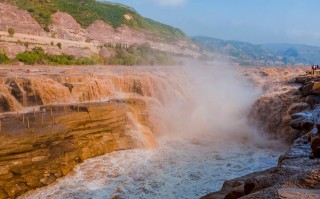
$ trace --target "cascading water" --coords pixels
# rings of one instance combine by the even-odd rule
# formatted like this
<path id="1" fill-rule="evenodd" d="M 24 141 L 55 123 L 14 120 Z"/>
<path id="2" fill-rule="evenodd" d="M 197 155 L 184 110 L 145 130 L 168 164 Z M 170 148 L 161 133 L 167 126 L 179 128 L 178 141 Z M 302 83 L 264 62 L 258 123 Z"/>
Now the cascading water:
<path id="1" fill-rule="evenodd" d="M 231 140 L 213 140 L 206 144 L 186 139 L 166 139 L 159 141 L 159 147 L 155 149 L 140 149 L 116 152 L 99 157 L 91 159 L 80 165 L 76 168 L 72 174 L 58 181 L 57 183 L 30 193 L 21 198 L 106 198 L 195 198 L 217 190 L 221 187 L 223 181 L 229 179 L 274 166 L 279 153 L 272 151 L 274 150 L 260 148 L 246 143 L 236 143 Z"/>
<path id="2" fill-rule="evenodd" d="M 152 123 L 157 134 L 158 147 L 137 149 L 115 152 L 91 159 L 76 167 L 73 173 L 61 179 L 56 183 L 47 187 L 28 193 L 20 198 L 196 198 L 217 190 L 222 186 L 223 181 L 274 166 L 281 151 L 266 147 L 267 139 L 261 137 L 248 123 L 247 118 L 250 108 L 261 92 L 255 87 L 240 80 L 235 70 L 228 70 L 229 66 L 222 66 L 217 67 L 207 66 L 187 67 L 166 71 L 157 71 L 146 73 L 138 78 L 140 83 L 134 83 L 134 75 L 126 76 L 121 80 L 113 80 L 114 88 L 118 90 L 118 95 L 124 97 L 129 95 L 119 91 L 128 92 L 133 92 L 139 87 L 139 95 L 149 101 L 149 118 Z M 140 125 L 135 124 L 133 131 L 141 130 Z M 135 122 L 129 114 L 128 120 Z"/>

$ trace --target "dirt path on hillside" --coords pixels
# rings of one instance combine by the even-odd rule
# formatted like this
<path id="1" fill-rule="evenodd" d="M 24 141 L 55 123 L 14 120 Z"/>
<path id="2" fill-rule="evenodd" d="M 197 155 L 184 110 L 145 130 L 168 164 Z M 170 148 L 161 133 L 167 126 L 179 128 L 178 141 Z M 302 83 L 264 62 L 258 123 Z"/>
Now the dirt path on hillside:
<path id="1" fill-rule="evenodd" d="M 47 45 L 51 45 L 51 41 L 52 42 L 56 44 L 61 42 L 62 46 L 69 47 L 88 48 L 92 51 L 94 52 L 98 52 L 98 44 L 91 43 L 79 41 L 67 40 L 54 38 L 48 37 L 31 35 L 27 34 L 15 33 L 13 37 L 8 36 L 8 33 L 4 31 L 0 31 L 1 40 L 3 41 L 10 42 L 27 42 L 33 44 Z"/>

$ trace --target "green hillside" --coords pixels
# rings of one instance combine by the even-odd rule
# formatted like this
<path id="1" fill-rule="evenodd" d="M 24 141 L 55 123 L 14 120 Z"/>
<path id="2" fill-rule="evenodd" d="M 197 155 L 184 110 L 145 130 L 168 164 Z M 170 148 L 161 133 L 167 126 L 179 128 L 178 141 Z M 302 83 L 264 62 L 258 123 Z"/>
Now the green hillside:
<path id="1" fill-rule="evenodd" d="M 187 38 L 185 34 L 180 30 L 143 17 L 137 13 L 134 9 L 123 5 L 109 2 L 101 2 L 94 0 L 0 0 L 0 2 L 10 3 L 16 5 L 20 8 L 28 11 L 42 26 L 47 31 L 49 31 L 48 26 L 51 22 L 51 15 L 58 11 L 62 11 L 68 13 L 76 19 L 78 23 L 85 27 L 87 27 L 95 21 L 100 19 L 116 28 L 123 24 L 127 25 L 133 28 L 146 30 L 154 32 L 166 37 L 172 37 L 182 39 Z M 133 19 L 128 20 L 124 17 L 128 13 Z"/>

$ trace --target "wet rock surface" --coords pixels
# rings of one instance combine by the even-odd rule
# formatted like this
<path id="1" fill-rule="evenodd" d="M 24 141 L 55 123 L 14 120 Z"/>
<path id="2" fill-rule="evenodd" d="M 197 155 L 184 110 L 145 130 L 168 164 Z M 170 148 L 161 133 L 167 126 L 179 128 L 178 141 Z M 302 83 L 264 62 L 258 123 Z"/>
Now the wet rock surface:
<path id="1" fill-rule="evenodd" d="M 201 199 L 232 198 L 244 198 L 249 199 L 258 198 L 320 198 L 319 190 L 320 188 L 320 163 L 319 142 L 318 125 L 320 113 L 320 108 L 315 101 L 309 99 L 316 99 L 319 97 L 317 94 L 318 77 L 304 75 L 306 76 L 299 76 L 295 82 L 304 84 L 300 89 L 300 97 L 301 101 L 296 104 L 294 104 L 295 108 L 291 108 L 290 112 L 291 116 L 289 125 L 294 129 L 298 130 L 301 136 L 295 140 L 287 152 L 278 159 L 278 166 L 267 170 L 251 174 L 225 182 L 220 191 L 206 195 Z"/>
<path id="2" fill-rule="evenodd" d="M 300 135 L 299 131 L 290 127 L 291 115 L 293 114 L 310 108 L 311 106 L 302 99 L 300 91 L 298 89 L 301 84 L 295 81 L 297 76 L 305 74 L 305 68 L 301 67 L 273 67 L 267 68 L 260 68 L 249 70 L 248 75 L 253 82 L 261 88 L 263 93 L 253 105 L 250 113 L 248 117 L 253 125 L 256 126 L 260 133 L 264 133 L 268 137 L 286 142 L 291 143 Z"/>
<path id="3" fill-rule="evenodd" d="M 290 148 L 288 152 L 279 158 L 279 163 L 277 167 L 260 172 L 255 173 L 242 177 L 231 180 L 225 182 L 221 190 L 203 197 L 201 199 L 229 198 L 285 198 L 285 196 L 290 194 L 299 195 L 303 195 L 308 193 L 312 194 L 317 192 L 320 187 L 320 159 L 310 159 L 311 148 L 306 135 L 294 141 L 296 142 Z M 295 190 L 294 193 L 286 193 L 285 190 L 289 188 Z M 242 195 L 234 195 L 231 193 L 238 192 L 245 193 Z M 233 197 L 228 196 L 233 195 Z"/>
<path id="4" fill-rule="evenodd" d="M 139 100 L 131 100 L 136 105 L 129 105 L 129 101 L 120 104 L 117 102 L 112 102 L 105 104 L 85 104 L 69 106 L 48 106 L 40 107 L 42 111 L 35 114 L 31 113 L 2 119 L 2 129 L 1 136 L 4 141 L 0 141 L 0 198 L 14 198 L 29 190 L 53 183 L 56 179 L 66 175 L 78 164 L 89 158 L 94 157 L 117 150 L 121 150 L 145 146 L 143 145 L 146 144 L 136 140 L 135 135 L 128 133 L 126 129 L 133 125 L 128 116 L 129 109 L 134 109 L 136 113 L 145 107 L 144 102 Z M 139 109 L 135 109 L 134 106 L 139 106 Z"/>
<path id="5" fill-rule="evenodd" d="M 87 159 L 115 151 L 143 147 L 150 147 L 156 144 L 151 131 L 152 127 L 148 117 L 147 96 L 156 96 L 160 97 L 155 86 L 152 82 L 156 80 L 166 82 L 163 78 L 144 73 L 119 76 L 111 74 L 105 76 L 105 68 L 97 70 L 96 75 L 88 74 L 84 68 L 42 69 L 16 69 L 4 69 L 0 71 L 2 75 L 0 89 L 0 198 L 14 198 L 30 190 L 50 184 L 71 172 L 76 165 Z"/>

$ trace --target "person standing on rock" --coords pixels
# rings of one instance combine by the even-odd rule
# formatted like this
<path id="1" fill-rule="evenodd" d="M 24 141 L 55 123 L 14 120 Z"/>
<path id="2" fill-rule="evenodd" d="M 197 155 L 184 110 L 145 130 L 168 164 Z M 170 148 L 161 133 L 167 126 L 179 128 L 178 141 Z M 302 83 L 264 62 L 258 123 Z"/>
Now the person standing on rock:
<path id="1" fill-rule="evenodd" d="M 316 74 L 315 73 L 316 67 L 316 65 L 312 65 L 312 75 Z"/>

